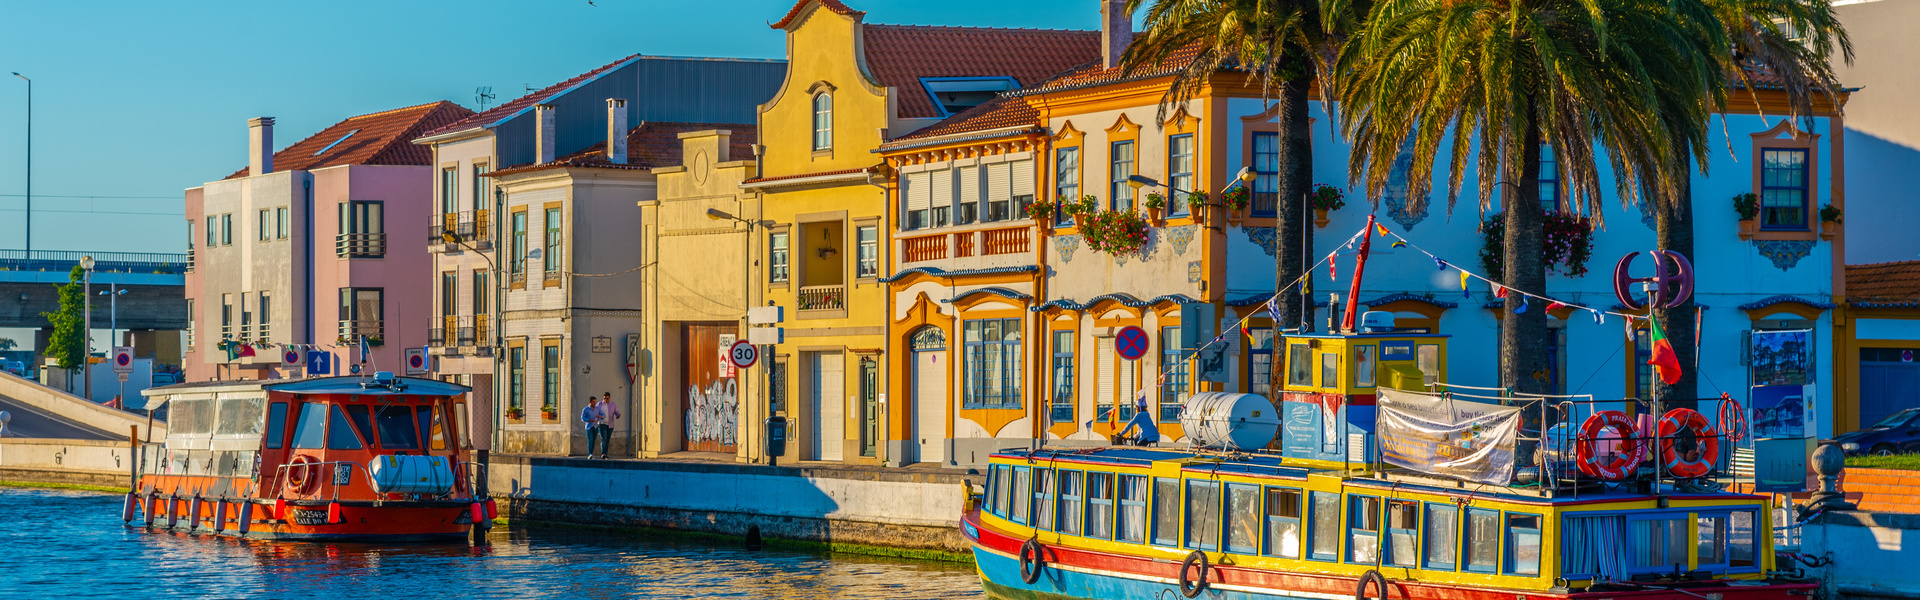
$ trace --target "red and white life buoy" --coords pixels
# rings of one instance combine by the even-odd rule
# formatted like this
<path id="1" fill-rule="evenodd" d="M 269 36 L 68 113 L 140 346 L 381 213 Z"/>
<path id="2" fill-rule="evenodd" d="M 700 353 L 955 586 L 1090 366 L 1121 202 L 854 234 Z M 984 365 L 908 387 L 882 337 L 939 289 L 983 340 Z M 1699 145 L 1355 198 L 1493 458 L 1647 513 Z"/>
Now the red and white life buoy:
<path id="1" fill-rule="evenodd" d="M 1718 434 L 1704 415 L 1692 409 L 1677 408 L 1665 413 L 1659 424 L 1661 462 L 1673 476 L 1680 478 L 1696 478 L 1708 474 L 1719 457 Z"/>
<path id="2" fill-rule="evenodd" d="M 1588 418 L 1583 424 L 1575 442 L 1577 465 L 1580 471 L 1589 476 L 1606 480 L 1617 481 L 1627 478 L 1647 455 L 1646 447 L 1634 435 L 1633 420 L 1621 411 L 1600 411 Z M 1607 456 L 1596 456 L 1596 441 L 1603 438 L 1618 440 L 1612 453 Z M 1609 430 L 1613 431 L 1612 435 L 1604 435 Z"/>
<path id="3" fill-rule="evenodd" d="M 320 475 L 318 461 L 311 457 L 302 455 L 294 458 L 287 467 L 287 491 L 296 495 L 306 495 L 312 492 L 317 486 Z"/>

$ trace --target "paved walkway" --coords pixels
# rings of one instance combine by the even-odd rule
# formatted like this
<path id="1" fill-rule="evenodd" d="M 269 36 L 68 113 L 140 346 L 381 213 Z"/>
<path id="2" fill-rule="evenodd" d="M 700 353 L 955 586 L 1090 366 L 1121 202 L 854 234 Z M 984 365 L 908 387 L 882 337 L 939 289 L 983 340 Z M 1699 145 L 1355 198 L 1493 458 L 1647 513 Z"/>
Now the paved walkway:
<path id="1" fill-rule="evenodd" d="M 11 418 L 6 428 L 11 437 L 69 439 L 100 440 L 118 439 L 117 436 L 46 413 L 4 397 L 0 397 L 0 411 L 8 412 Z"/>

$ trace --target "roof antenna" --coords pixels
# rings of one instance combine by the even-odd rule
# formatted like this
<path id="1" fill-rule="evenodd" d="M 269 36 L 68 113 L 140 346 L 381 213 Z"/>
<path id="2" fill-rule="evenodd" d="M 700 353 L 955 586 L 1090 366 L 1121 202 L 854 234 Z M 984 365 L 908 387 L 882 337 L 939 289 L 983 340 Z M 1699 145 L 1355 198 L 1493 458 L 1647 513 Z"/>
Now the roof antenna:
<path id="1" fill-rule="evenodd" d="M 488 103 L 495 99 L 496 95 L 492 91 L 491 86 L 478 86 L 475 91 L 475 98 L 480 112 L 484 112 Z"/>

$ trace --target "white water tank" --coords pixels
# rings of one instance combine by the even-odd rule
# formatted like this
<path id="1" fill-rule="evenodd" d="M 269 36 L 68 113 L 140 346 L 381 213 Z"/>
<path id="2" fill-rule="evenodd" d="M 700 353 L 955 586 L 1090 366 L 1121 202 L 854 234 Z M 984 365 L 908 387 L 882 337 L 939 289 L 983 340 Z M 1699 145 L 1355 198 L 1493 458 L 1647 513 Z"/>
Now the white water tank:
<path id="1" fill-rule="evenodd" d="M 454 483 L 453 476 L 448 458 L 439 456 L 389 455 L 376 457 L 370 461 L 369 469 L 374 490 L 383 494 L 391 493 L 441 495 L 450 492 Z"/>
<path id="2" fill-rule="evenodd" d="M 1251 394 L 1223 392 L 1196 393 L 1188 399 L 1179 421 L 1193 446 L 1226 449 L 1254 450 L 1267 447 L 1275 437 L 1281 423 L 1277 409 L 1264 397 Z"/>

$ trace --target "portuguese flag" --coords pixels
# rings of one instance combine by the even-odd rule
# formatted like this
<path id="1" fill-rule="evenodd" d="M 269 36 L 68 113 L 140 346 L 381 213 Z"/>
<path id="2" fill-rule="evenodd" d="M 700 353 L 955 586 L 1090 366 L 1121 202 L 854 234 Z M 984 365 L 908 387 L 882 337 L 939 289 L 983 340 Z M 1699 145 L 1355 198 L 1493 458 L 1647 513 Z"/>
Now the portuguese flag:
<path id="1" fill-rule="evenodd" d="M 1663 382 L 1668 385 L 1676 384 L 1681 376 L 1681 367 L 1677 356 L 1671 344 L 1661 328 L 1656 319 L 1648 318 L 1651 329 L 1651 357 L 1647 364 L 1654 366 Z"/>

